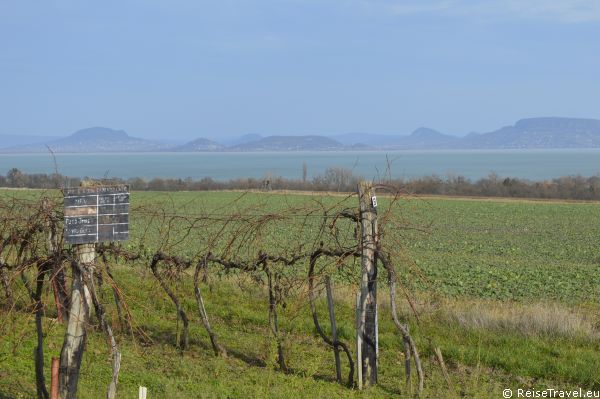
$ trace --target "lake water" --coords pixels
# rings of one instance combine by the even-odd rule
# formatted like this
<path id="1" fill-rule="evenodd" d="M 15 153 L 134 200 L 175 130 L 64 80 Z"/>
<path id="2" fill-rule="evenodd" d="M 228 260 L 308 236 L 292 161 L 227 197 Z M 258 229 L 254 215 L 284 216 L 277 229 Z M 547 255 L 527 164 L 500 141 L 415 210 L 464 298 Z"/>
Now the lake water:
<path id="1" fill-rule="evenodd" d="M 461 175 L 471 179 L 476 179 L 494 172 L 501 176 L 516 177 L 537 180 L 569 175 L 591 176 L 600 174 L 600 149 L 578 150 L 503 150 L 348 152 L 222 153 L 168 153 L 56 154 L 58 170 L 62 175 L 85 177 L 144 177 L 187 178 L 200 179 L 207 176 L 217 180 L 225 180 L 242 177 L 262 178 L 270 175 L 298 179 L 302 177 L 302 166 L 306 162 L 309 178 L 323 172 L 329 167 L 340 167 L 351 169 L 353 173 L 369 179 L 385 175 L 389 164 L 392 178 L 408 178 L 433 175 L 444 177 L 450 174 Z M 0 154 L 0 173 L 5 174 L 13 166 L 27 173 L 53 173 L 55 164 L 50 154 Z"/>

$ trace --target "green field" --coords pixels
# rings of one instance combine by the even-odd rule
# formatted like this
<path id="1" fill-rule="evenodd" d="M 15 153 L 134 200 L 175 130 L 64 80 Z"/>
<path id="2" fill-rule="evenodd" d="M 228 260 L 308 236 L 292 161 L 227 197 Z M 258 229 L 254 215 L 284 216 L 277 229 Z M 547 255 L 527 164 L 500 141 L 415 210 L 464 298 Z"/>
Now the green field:
<path id="1" fill-rule="evenodd" d="M 392 253 L 406 293 L 414 300 L 419 316 L 415 318 L 406 303 L 400 303 L 403 315 L 410 318 L 411 331 L 421 351 L 426 375 L 425 397 L 501 397 L 502 388 L 583 388 L 600 390 L 600 249 L 600 204 L 488 200 L 403 198 L 393 206 L 382 238 Z M 123 354 L 118 397 L 135 397 L 139 385 L 148 386 L 150 398 L 251 397 L 412 397 L 405 382 L 401 338 L 391 322 L 384 273 L 380 285 L 380 385 L 362 393 L 336 384 L 332 353 L 315 332 L 305 295 L 301 289 L 291 292 L 280 314 L 289 374 L 278 371 L 276 346 L 268 325 L 268 296 L 264 285 L 253 280 L 261 276 L 214 271 L 203 289 L 211 323 L 230 356 L 225 359 L 215 357 L 199 319 L 189 274 L 172 281 L 191 320 L 191 348 L 183 353 L 175 347 L 179 326 L 174 306 L 150 272 L 147 262 L 125 263 L 121 260 L 111 266 L 133 317 L 135 329 L 119 328 L 109 286 L 104 285 L 103 296 Z M 356 207 L 356 199 L 339 196 L 233 192 L 167 193 L 133 192 L 132 197 L 132 237 L 125 247 L 152 255 L 157 249 L 192 258 L 209 248 L 221 252 L 227 250 L 228 234 L 247 233 L 232 258 L 243 258 L 261 249 L 288 256 L 304 244 L 314 247 L 323 212 Z M 22 310 L 1 314 L 0 339 L 0 398 L 28 398 L 36 396 L 32 352 L 35 345 L 34 316 L 26 311 L 27 299 L 24 294 L 20 298 Z M 110 379 L 110 359 L 103 333 L 94 326 L 84 356 L 80 384 L 80 398 L 101 398 Z M 354 295 L 359 277 L 357 266 L 349 264 L 343 273 L 333 277 L 340 337 L 354 350 Z M 52 306 L 48 306 L 44 327 L 47 332 L 45 353 L 48 378 L 50 357 L 59 355 L 65 327 L 56 321 Z M 255 221 L 275 214 L 259 230 L 245 231 L 235 223 L 222 227 L 221 215 L 253 215 Z M 435 346 L 442 348 L 453 386 L 449 390 L 432 355 Z M 342 243 L 351 243 L 354 238 L 351 221 L 338 221 Z M 0 191 L 1 196 L 36 197 L 37 191 Z M 327 314 L 323 297 L 318 304 L 322 325 L 326 325 Z M 204 220 L 214 215 L 214 223 L 194 225 L 192 214 Z M 380 199 L 382 220 L 390 200 Z M 293 273 L 303 277 L 307 265 L 300 265 Z M 48 304 L 52 304 L 52 293 L 45 293 Z"/>

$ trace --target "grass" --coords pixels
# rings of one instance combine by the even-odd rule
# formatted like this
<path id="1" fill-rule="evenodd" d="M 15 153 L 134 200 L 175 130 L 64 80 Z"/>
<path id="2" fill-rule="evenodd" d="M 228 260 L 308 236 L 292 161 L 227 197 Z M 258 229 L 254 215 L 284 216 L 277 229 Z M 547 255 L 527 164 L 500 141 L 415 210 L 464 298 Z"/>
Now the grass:
<path id="1" fill-rule="evenodd" d="M 464 327 L 495 331 L 516 331 L 527 336 L 544 336 L 556 338 L 598 340 L 600 332 L 598 309 L 587 307 L 585 309 L 569 307 L 558 303 L 536 303 L 532 304 L 510 303 L 504 303 L 496 301 L 470 301 L 452 302 L 443 312 L 448 321 L 456 323 Z"/>
<path id="2" fill-rule="evenodd" d="M 596 243 L 600 227 L 600 215 L 595 204 L 574 203 L 516 202 L 430 199 L 405 201 L 396 212 L 412 226 L 425 226 L 425 233 L 414 230 L 388 232 L 391 241 L 405 243 L 403 256 L 399 261 L 407 286 L 413 290 L 420 321 L 411 318 L 411 330 L 421 351 L 427 376 L 425 397 L 501 397 L 502 388 L 600 388 L 597 366 L 600 362 L 599 334 L 600 256 Z M 390 319 L 385 287 L 380 289 L 380 385 L 362 393 L 334 383 L 333 354 L 316 335 L 303 293 L 296 294 L 280 315 L 287 361 L 293 372 L 286 374 L 277 369 L 276 348 L 268 326 L 268 303 L 265 289 L 240 276 L 213 277 L 203 290 L 211 323 L 230 354 L 226 359 L 214 357 L 206 334 L 200 323 L 189 278 L 175 284 L 191 322 L 191 348 L 183 353 L 175 347 L 179 327 L 173 305 L 144 265 L 113 265 L 116 279 L 125 294 L 136 327 L 134 340 L 128 330 L 119 329 L 107 284 L 103 289 L 107 310 L 118 333 L 123 360 L 119 383 L 119 397 L 135 397 L 138 385 L 148 386 L 150 398 L 234 397 L 410 397 L 404 376 L 401 340 Z M 32 314 L 22 311 L 2 314 L 0 330 L 0 398 L 27 398 L 35 396 L 32 351 L 36 341 Z M 236 210 L 257 209 L 264 211 L 309 204 L 311 196 L 256 194 L 240 197 L 240 193 L 133 193 L 133 206 L 155 207 L 165 203 L 182 212 L 216 209 L 235 200 Z M 110 360 L 103 334 L 95 328 L 90 333 L 81 374 L 80 398 L 102 398 L 110 376 Z M 354 346 L 353 286 L 340 280 L 335 283 L 337 319 L 341 337 Z M 59 355 L 65 328 L 54 320 L 51 306 L 44 321 L 47 373 L 50 357 Z M 432 355 L 434 346 L 441 346 L 455 388 L 450 392 Z M 132 216 L 134 227 L 131 245 L 136 245 L 147 215 L 141 212 L 138 219 Z M 263 238 L 276 246 L 284 247 L 281 236 L 268 234 Z M 319 309 L 322 325 L 328 324 L 324 300 L 320 298 Z M 321 200 L 331 204 L 346 200 L 332 196 Z M 189 241 L 178 244 L 193 253 Z M 408 305 L 402 304 L 402 314 L 409 314 Z M 149 243 L 158 238 L 146 234 Z M 151 340 L 141 340 L 141 331 Z M 296 234 L 308 234 L 306 228 Z"/>

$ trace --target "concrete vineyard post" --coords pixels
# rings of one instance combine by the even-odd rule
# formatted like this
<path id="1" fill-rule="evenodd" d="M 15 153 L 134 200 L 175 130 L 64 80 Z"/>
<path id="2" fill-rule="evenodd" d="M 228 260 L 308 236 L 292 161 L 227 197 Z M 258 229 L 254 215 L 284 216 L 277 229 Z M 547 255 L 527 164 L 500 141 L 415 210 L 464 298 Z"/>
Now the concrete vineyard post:
<path id="1" fill-rule="evenodd" d="M 95 256 L 95 244 L 77 244 L 74 249 L 75 257 L 72 267 L 72 283 L 71 304 L 66 334 L 60 357 L 59 392 L 59 399 L 71 399 L 76 397 L 80 366 L 82 361 L 85 341 L 92 303 L 91 295 L 86 283 L 93 275 L 93 267 Z"/>
<path id="2" fill-rule="evenodd" d="M 329 314 L 332 332 L 332 340 L 334 347 L 334 354 L 336 369 L 336 377 L 337 381 L 341 383 L 342 381 L 341 367 L 339 349 L 338 344 L 337 329 L 334 311 L 334 305 L 330 277 L 326 275 L 325 279 L 327 298 Z"/>
<path id="3" fill-rule="evenodd" d="M 361 390 L 363 386 L 362 381 L 362 335 L 360 329 L 361 308 L 360 301 L 361 294 L 359 290 L 356 296 L 356 327 L 357 335 L 356 339 L 357 347 L 357 357 L 356 361 L 357 367 L 357 373 L 358 389 Z"/>

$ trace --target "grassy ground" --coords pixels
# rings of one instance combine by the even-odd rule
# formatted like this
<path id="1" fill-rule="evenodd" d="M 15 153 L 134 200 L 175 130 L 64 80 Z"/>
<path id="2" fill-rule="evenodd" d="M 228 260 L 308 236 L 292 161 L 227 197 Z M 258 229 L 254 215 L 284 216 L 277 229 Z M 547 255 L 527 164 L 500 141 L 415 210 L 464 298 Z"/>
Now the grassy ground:
<path id="1" fill-rule="evenodd" d="M 418 230 L 388 232 L 395 242 L 404 242 L 403 258 L 398 259 L 407 287 L 412 288 L 420 319 L 411 318 L 411 330 L 422 353 L 427 380 L 424 397 L 450 397 L 501 398 L 503 388 L 561 388 L 576 387 L 600 389 L 597 366 L 600 362 L 599 252 L 596 243 L 600 230 L 600 212 L 597 204 L 428 199 L 404 201 L 395 212 Z M 315 334 L 304 294 L 298 293 L 281 312 L 285 352 L 291 372 L 286 374 L 277 369 L 275 344 L 268 326 L 268 305 L 266 289 L 241 276 L 212 277 L 203 287 L 207 309 L 216 333 L 229 352 L 227 359 L 213 357 L 208 338 L 200 323 L 189 277 L 174 283 L 191 320 L 191 348 L 183 353 L 175 347 L 179 330 L 175 309 L 145 265 L 120 265 L 113 265 L 116 280 L 125 294 L 136 328 L 133 332 L 119 328 L 108 285 L 104 286 L 104 296 L 113 325 L 117 329 L 123 360 L 119 383 L 119 397 L 135 397 L 139 384 L 149 387 L 149 397 L 164 398 L 225 397 L 410 397 L 410 390 L 405 384 L 400 338 L 390 320 L 386 289 L 380 289 L 380 385 L 363 393 L 334 383 L 333 354 Z M 36 342 L 32 315 L 24 310 L 1 314 L 0 339 L 0 398 L 29 398 L 35 396 L 32 352 Z M 310 203 L 311 196 L 254 194 L 240 198 L 240 193 L 133 193 L 132 207 L 143 205 L 146 209 L 166 204 L 188 214 L 196 210 L 216 209 L 235 200 L 237 209 L 273 210 Z M 102 398 L 110 376 L 110 360 L 104 335 L 94 327 L 89 337 L 80 379 L 80 398 Z M 341 338 L 354 347 L 353 287 L 340 281 L 335 284 L 337 317 Z M 65 328 L 54 320 L 51 306 L 45 319 L 47 370 L 51 356 L 59 355 Z M 452 386 L 449 390 L 432 355 L 434 345 L 442 349 L 449 368 Z M 140 211 L 137 221 L 133 216 L 132 246 L 141 235 L 150 242 L 158 237 L 141 234 L 141 220 L 149 215 Z M 324 325 L 327 315 L 322 298 L 318 308 Z M 335 196 L 321 200 L 332 204 L 345 199 Z M 407 305 L 402 305 L 402 314 L 410 315 Z M 264 238 L 277 245 L 277 236 Z"/>

